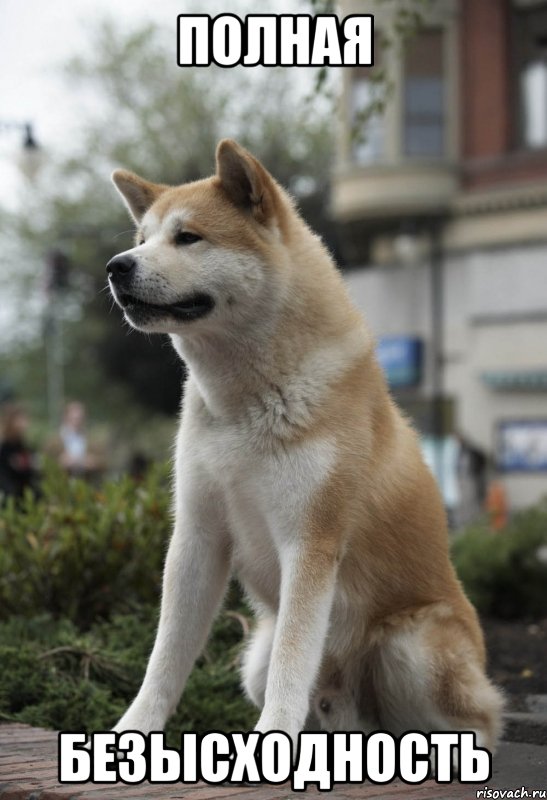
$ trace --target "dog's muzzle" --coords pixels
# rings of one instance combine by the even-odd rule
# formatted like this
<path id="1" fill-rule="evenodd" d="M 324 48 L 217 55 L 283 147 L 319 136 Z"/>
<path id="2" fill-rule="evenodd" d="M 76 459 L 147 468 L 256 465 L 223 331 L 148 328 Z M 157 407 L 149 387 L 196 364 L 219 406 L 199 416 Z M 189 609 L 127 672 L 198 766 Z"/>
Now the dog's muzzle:
<path id="1" fill-rule="evenodd" d="M 126 254 L 121 254 L 112 258 L 106 265 L 106 271 L 109 279 L 115 283 L 126 282 L 131 279 L 137 265 L 136 259 L 130 255 Z"/>
<path id="2" fill-rule="evenodd" d="M 106 266 L 106 270 L 115 300 L 124 310 L 129 321 L 138 324 L 148 323 L 168 317 L 184 322 L 194 321 L 209 314 L 215 306 L 215 302 L 212 296 L 208 293 L 197 291 L 189 293 L 170 303 L 158 304 L 142 297 L 134 282 L 137 263 L 136 259 L 127 254 L 121 254 L 111 259 Z"/>

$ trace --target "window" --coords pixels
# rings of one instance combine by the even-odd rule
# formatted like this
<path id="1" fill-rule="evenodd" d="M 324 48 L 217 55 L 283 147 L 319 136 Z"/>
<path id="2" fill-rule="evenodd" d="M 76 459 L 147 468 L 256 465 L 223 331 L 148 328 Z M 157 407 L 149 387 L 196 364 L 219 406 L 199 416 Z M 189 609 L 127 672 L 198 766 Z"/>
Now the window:
<path id="1" fill-rule="evenodd" d="M 405 49 L 403 69 L 404 90 L 403 131 L 404 155 L 412 157 L 443 157 L 445 150 L 445 85 L 443 59 L 443 32 L 439 30 L 428 30 L 419 32 L 410 40 Z"/>
<path id="2" fill-rule="evenodd" d="M 379 66 L 381 42 L 375 38 L 374 48 L 375 58 L 375 67 L 355 67 L 352 71 L 350 93 L 350 119 L 351 125 L 352 159 L 358 164 L 367 164 L 380 162 L 384 159 L 385 153 L 384 145 L 386 132 L 385 117 L 382 111 L 377 109 L 384 98 L 385 90 L 384 82 L 375 80 L 375 72 Z"/>
<path id="3" fill-rule="evenodd" d="M 527 65 L 521 74 L 522 129 L 522 144 L 530 149 L 545 147 L 547 143 L 547 63 L 538 60 Z"/>
<path id="4" fill-rule="evenodd" d="M 547 147 L 547 9 L 544 4 L 516 10 L 514 17 L 514 55 L 516 63 L 516 77 L 517 81 L 516 92 L 518 99 L 518 145 L 531 149 Z"/>

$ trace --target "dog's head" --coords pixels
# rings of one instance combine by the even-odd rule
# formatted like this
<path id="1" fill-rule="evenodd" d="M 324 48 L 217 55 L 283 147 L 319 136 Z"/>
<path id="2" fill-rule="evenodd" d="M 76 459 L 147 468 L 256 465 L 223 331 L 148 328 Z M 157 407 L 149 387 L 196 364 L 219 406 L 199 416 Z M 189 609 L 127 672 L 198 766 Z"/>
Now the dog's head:
<path id="1" fill-rule="evenodd" d="M 113 180 L 138 227 L 135 246 L 111 259 L 107 266 L 108 279 L 115 300 L 122 308 L 129 323 L 139 330 L 182 334 L 222 329 L 248 321 L 269 310 L 281 291 L 280 268 L 282 272 L 284 228 L 290 201 L 265 168 L 247 151 L 231 140 L 222 140 L 217 149 L 217 173 L 212 177 L 175 187 L 151 183 L 126 170 L 115 170 Z"/>

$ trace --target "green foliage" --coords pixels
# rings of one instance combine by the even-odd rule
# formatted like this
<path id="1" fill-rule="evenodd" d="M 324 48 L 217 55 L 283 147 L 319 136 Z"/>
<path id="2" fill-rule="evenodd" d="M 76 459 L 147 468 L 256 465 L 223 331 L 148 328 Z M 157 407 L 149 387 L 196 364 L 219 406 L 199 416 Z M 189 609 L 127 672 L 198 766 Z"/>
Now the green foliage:
<path id="1" fill-rule="evenodd" d="M 0 718 L 58 729 L 106 730 L 123 713 L 140 686 L 152 646 L 157 622 L 162 567 L 171 526 L 169 481 L 166 467 L 155 467 L 139 485 L 127 478 L 106 482 L 99 490 L 80 480 L 69 479 L 54 465 L 48 465 L 40 498 L 28 494 L 20 506 L 10 501 L 0 512 Z M 248 729 L 257 715 L 241 694 L 237 667 L 241 641 L 248 626 L 248 613 L 235 584 L 228 594 L 225 611 L 217 618 L 209 641 L 188 682 L 183 700 L 168 729 L 168 740 L 174 745 L 181 730 Z"/>
<path id="2" fill-rule="evenodd" d="M 68 620 L 55 620 L 50 616 L 41 616 L 30 619 L 14 618 L 0 625 L 0 719 L 18 721 L 59 730 L 105 730 L 111 727 L 122 714 L 138 690 L 153 642 L 157 613 L 151 606 L 138 606 L 131 614 L 117 615 L 111 620 L 95 623 L 84 635 Z M 182 730 L 245 730 L 253 726 L 257 713 L 244 698 L 239 687 L 237 664 L 243 628 L 228 612 L 223 612 L 215 624 L 210 644 L 192 672 L 179 708 L 166 729 L 169 744 L 176 745 Z"/>
<path id="3" fill-rule="evenodd" d="M 40 498 L 28 493 L 20 505 L 9 499 L 0 513 L 0 620 L 14 614 L 31 616 L 44 611 L 67 618 L 82 628 L 112 612 L 127 610 L 138 602 L 155 603 L 159 597 L 162 567 L 170 528 L 170 496 L 168 475 L 165 467 L 151 469 L 142 485 L 137 485 L 127 477 L 107 482 L 99 489 L 81 480 L 68 480 L 60 468 L 50 464 L 46 470 Z"/>
<path id="4" fill-rule="evenodd" d="M 460 578 L 470 599 L 481 613 L 491 616 L 505 618 L 540 618 L 547 614 L 547 499 L 537 506 L 516 514 L 506 529 L 500 532 L 495 532 L 481 525 L 471 527 L 455 538 L 453 545 L 453 560 Z"/>

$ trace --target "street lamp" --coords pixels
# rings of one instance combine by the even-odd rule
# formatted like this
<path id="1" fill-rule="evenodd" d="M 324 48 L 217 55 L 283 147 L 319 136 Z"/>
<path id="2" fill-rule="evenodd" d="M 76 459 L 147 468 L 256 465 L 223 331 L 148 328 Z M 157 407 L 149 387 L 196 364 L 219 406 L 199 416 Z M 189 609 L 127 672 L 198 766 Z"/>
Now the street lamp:
<path id="1" fill-rule="evenodd" d="M 48 253 L 46 265 L 46 284 L 45 289 L 48 300 L 45 311 L 44 324 L 44 336 L 46 348 L 46 361 L 48 404 L 49 417 L 51 426 L 55 428 L 59 423 L 64 402 L 64 357 L 62 319 L 61 309 L 63 302 L 63 295 L 69 287 L 70 260 L 62 250 L 54 249 Z"/>
<path id="2" fill-rule="evenodd" d="M 31 152 L 36 152 L 39 148 L 34 132 L 33 124 L 28 121 L 23 122 L 11 120 L 0 120 L 0 133 L 7 133 L 13 131 L 18 131 L 22 133 L 22 147 L 24 151 Z"/>
<path id="3" fill-rule="evenodd" d="M 13 132 L 14 131 L 19 132 L 22 136 L 21 142 L 22 152 L 21 156 L 18 160 L 20 169 L 26 177 L 31 179 L 35 177 L 41 164 L 41 149 L 35 136 L 33 124 L 28 121 L 24 121 L 4 120 L 0 119 L 0 134 Z"/>
<path id="4" fill-rule="evenodd" d="M 445 473 L 444 464 L 445 413 L 444 390 L 444 258 L 442 242 L 442 218 L 433 219 L 429 229 L 431 246 L 430 265 L 431 311 L 432 374 L 432 429 L 434 445 L 434 458 L 436 477 L 444 492 Z"/>
<path id="5" fill-rule="evenodd" d="M 46 348 L 46 360 L 48 407 L 51 425 L 58 425 L 64 398 L 63 351 L 63 341 L 60 306 L 63 292 L 68 286 L 69 261 L 65 254 L 58 250 L 51 250 L 47 257 L 46 291 L 47 301 L 44 316 L 44 336 Z M 41 150 L 37 142 L 32 123 L 28 121 L 0 120 L 0 134 L 14 132 L 19 132 L 22 137 L 21 141 L 22 153 L 18 161 L 19 168 L 27 178 L 34 179 L 41 164 Z"/>
<path id="6" fill-rule="evenodd" d="M 32 123 L 27 122 L 23 124 L 24 134 L 23 143 L 23 147 L 25 150 L 29 150 L 33 151 L 39 148 L 34 135 Z"/>

